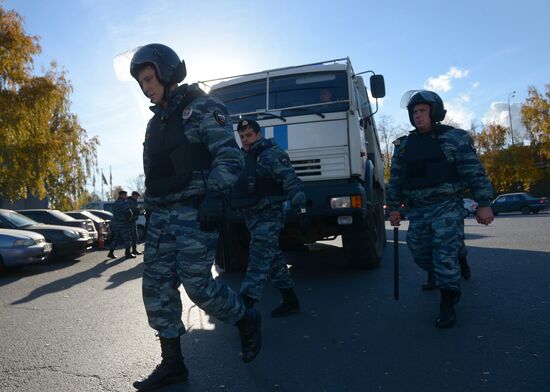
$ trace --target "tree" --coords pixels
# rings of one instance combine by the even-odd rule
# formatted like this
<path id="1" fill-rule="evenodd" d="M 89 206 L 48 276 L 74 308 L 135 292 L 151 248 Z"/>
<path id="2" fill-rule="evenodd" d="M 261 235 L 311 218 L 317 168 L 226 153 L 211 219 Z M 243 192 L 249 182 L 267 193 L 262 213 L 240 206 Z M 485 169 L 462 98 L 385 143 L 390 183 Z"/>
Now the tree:
<path id="1" fill-rule="evenodd" d="M 550 84 L 545 84 L 546 93 L 543 96 L 535 87 L 528 87 L 528 96 L 525 103 L 521 107 L 521 120 L 527 131 L 531 144 L 536 150 L 542 160 L 550 160 Z"/>
<path id="2" fill-rule="evenodd" d="M 497 193 L 522 190 L 529 191 L 535 183 L 543 177 L 543 171 L 537 166 L 533 148 L 529 146 L 517 145 L 505 146 L 508 129 L 499 124 L 489 124 L 479 133 L 473 135 L 480 155 L 480 159 L 483 164 L 493 186 Z"/>
<path id="3" fill-rule="evenodd" d="M 6 11 L 0 1 L 0 198 L 6 198 L 12 201 L 34 195 L 43 198 L 47 194 L 53 207 L 63 209 L 72 207 L 76 199 L 84 192 L 86 181 L 96 163 L 96 152 L 99 141 L 97 137 L 88 139 L 86 131 L 79 125 L 78 118 L 70 112 L 70 103 L 69 98 L 72 88 L 63 71 L 59 71 L 55 63 L 41 76 L 33 75 L 33 57 L 41 52 L 37 37 L 25 35 L 22 17 L 14 11 Z"/>
<path id="4" fill-rule="evenodd" d="M 398 136 L 405 133 L 405 126 L 396 126 L 392 117 L 388 115 L 381 115 L 377 122 L 377 129 L 380 136 L 379 138 L 381 143 L 382 154 L 384 159 L 384 177 L 386 181 L 389 181 L 389 177 L 393 147 L 392 143 Z"/>
<path id="5" fill-rule="evenodd" d="M 136 191 L 142 195 L 142 197 L 145 191 L 145 176 L 143 173 L 138 176 L 129 184 L 128 188 L 130 194 L 132 191 Z"/>

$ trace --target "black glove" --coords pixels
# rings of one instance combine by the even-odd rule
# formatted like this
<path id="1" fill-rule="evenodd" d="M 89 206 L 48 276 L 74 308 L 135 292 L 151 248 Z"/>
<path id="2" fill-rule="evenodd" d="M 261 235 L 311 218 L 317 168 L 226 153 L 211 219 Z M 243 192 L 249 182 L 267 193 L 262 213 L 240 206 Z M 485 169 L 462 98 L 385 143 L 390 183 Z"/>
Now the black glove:
<path id="1" fill-rule="evenodd" d="M 224 196 L 222 193 L 214 191 L 208 191 L 200 206 L 197 219 L 200 225 L 200 229 L 203 231 L 213 231 L 220 225 L 223 217 L 224 207 Z"/>
<path id="2" fill-rule="evenodd" d="M 311 225 L 311 221 L 304 207 L 303 209 L 298 210 L 296 216 L 297 224 L 299 229 L 302 234 L 306 234 L 309 229 L 310 229 Z"/>

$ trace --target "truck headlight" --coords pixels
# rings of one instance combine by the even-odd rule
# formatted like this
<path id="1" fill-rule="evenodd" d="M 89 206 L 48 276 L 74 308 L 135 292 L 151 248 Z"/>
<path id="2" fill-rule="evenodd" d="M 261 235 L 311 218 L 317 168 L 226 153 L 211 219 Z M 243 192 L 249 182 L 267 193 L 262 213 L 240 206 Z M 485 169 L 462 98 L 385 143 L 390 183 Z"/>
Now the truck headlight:
<path id="1" fill-rule="evenodd" d="M 362 199 L 361 195 L 354 195 L 350 196 L 332 197 L 330 201 L 331 208 L 335 209 L 344 208 L 362 208 L 363 206 Z"/>
<path id="2" fill-rule="evenodd" d="M 343 196 L 341 197 L 331 197 L 330 202 L 331 208 L 335 209 L 344 208 L 351 208 L 351 197 L 349 196 Z"/>

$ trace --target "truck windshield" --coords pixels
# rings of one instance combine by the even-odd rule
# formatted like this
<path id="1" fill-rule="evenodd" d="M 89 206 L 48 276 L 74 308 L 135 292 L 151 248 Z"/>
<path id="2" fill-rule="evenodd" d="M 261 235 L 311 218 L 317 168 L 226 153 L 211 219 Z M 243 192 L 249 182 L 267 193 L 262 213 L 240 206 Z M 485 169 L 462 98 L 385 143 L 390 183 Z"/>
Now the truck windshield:
<path id="1" fill-rule="evenodd" d="M 232 115 L 261 112 L 271 112 L 285 117 L 303 115 L 309 111 L 295 109 L 302 107 L 310 108 L 310 113 L 321 113 L 345 111 L 349 108 L 347 76 L 345 71 L 332 71 L 287 75 L 269 79 L 269 103 L 266 98 L 267 84 L 265 79 L 218 88 L 214 88 L 210 93 L 223 101 Z"/>

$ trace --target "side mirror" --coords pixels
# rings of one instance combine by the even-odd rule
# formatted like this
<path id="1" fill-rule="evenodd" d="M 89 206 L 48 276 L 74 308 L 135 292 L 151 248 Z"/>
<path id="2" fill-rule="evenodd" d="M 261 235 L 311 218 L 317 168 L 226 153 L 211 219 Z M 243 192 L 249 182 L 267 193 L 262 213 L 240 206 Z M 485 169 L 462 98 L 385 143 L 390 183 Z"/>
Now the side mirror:
<path id="1" fill-rule="evenodd" d="M 374 98 L 383 98 L 385 95 L 385 84 L 383 75 L 377 74 L 376 75 L 372 75 L 370 78 L 370 87 L 371 93 Z"/>

